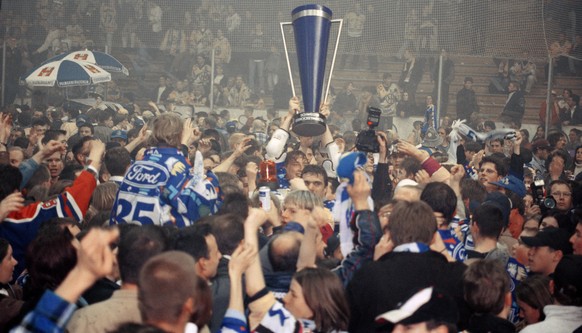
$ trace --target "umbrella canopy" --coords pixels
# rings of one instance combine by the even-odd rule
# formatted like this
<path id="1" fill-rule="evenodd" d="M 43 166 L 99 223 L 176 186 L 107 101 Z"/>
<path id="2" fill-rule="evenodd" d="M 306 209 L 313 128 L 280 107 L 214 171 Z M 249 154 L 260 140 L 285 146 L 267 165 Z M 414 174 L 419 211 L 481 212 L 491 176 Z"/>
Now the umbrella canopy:
<path id="1" fill-rule="evenodd" d="M 120 72 L 126 75 L 129 75 L 128 69 L 120 62 L 112 56 L 104 52 L 84 50 L 75 51 L 68 53 L 64 53 L 56 56 L 44 62 L 43 64 L 59 60 L 64 60 L 83 61 L 91 63 L 96 64 L 100 67 L 110 72 Z"/>
<path id="2" fill-rule="evenodd" d="M 24 81 L 31 86 L 44 86 L 48 87 L 56 85 L 60 87 L 76 86 L 80 86 L 101 83 L 111 81 L 111 74 L 97 65 L 88 62 L 67 60 L 60 60 L 47 63 L 40 66 L 24 77 Z"/>

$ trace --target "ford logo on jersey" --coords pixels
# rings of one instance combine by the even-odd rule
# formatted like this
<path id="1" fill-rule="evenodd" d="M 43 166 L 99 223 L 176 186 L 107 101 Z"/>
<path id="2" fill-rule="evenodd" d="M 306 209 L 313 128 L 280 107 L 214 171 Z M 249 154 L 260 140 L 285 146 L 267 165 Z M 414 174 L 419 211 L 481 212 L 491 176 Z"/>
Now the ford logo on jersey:
<path id="1" fill-rule="evenodd" d="M 152 163 L 144 162 L 138 162 L 133 165 L 126 174 L 124 182 L 129 185 L 149 187 L 162 186 L 167 182 L 168 176 L 168 171 L 158 165 Z"/>

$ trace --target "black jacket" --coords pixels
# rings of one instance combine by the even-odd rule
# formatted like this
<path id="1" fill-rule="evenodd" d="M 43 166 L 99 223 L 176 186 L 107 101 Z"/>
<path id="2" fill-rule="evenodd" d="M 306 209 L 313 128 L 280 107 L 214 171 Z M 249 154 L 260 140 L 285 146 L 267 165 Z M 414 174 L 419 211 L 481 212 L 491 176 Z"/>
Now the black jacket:
<path id="1" fill-rule="evenodd" d="M 515 327 L 512 323 L 507 320 L 502 319 L 491 314 L 474 314 L 470 319 L 466 330 L 471 333 L 515 333 Z"/>
<path id="2" fill-rule="evenodd" d="M 348 286 L 347 291 L 351 314 L 349 332 L 373 332 L 376 326 L 374 320 L 376 316 L 396 308 L 400 302 L 404 301 L 416 292 L 430 286 L 434 286 L 446 292 L 456 300 L 460 310 L 461 321 L 465 320 L 470 317 L 470 311 L 463 298 L 462 275 L 467 267 L 462 263 L 449 263 L 443 255 L 433 251 L 429 251 L 424 253 L 392 252 L 385 255 L 378 260 L 365 266 L 356 273 Z M 465 323 L 459 322 L 459 329 L 464 329 Z"/>
<path id="3" fill-rule="evenodd" d="M 520 90 L 516 90 L 513 94 L 509 99 L 505 105 L 502 115 L 507 116 L 514 120 L 518 120 L 520 123 L 525 111 L 525 98 L 524 93 Z"/>

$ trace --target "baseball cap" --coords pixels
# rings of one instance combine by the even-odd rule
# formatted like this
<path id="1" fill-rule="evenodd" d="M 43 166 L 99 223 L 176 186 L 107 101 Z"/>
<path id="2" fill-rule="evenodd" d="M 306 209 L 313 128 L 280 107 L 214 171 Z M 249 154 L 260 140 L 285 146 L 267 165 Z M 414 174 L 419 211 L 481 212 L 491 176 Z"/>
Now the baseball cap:
<path id="1" fill-rule="evenodd" d="M 389 311 L 380 315 L 375 318 L 376 323 L 381 324 L 388 322 L 394 324 L 402 324 L 407 325 L 425 322 L 432 320 L 439 322 L 443 322 L 456 324 L 459 318 L 458 308 L 456 303 L 450 296 L 431 287 L 422 290 L 416 293 L 402 304 L 397 309 Z"/>
<path id="2" fill-rule="evenodd" d="M 490 184 L 493 184 L 511 191 L 515 193 L 521 197 L 522 198 L 524 197 L 526 193 L 526 189 L 523 181 L 520 180 L 516 177 L 512 175 L 509 175 L 496 182 L 490 182 Z"/>
<path id="3" fill-rule="evenodd" d="M 572 244 L 569 242 L 570 234 L 565 230 L 560 228 L 548 227 L 538 232 L 536 236 L 530 237 L 520 237 L 525 245 L 532 247 L 538 247 L 547 246 L 555 250 L 561 250 L 564 255 L 573 253 Z"/>
<path id="4" fill-rule="evenodd" d="M 112 140 L 114 138 L 120 138 L 126 140 L 127 140 L 127 132 L 123 130 L 114 130 L 113 132 L 112 130 L 111 136 Z"/>
<path id="5" fill-rule="evenodd" d="M 501 213 L 502 213 L 504 226 L 508 226 L 509 222 L 509 217 L 512 207 L 510 199 L 504 194 L 500 192 L 492 192 L 488 193 L 485 200 L 481 205 L 485 205 L 487 204 L 492 205 L 500 209 Z"/>
<path id="6" fill-rule="evenodd" d="M 532 150 L 535 151 L 536 149 L 543 148 L 549 148 L 551 147 L 548 141 L 544 139 L 537 139 L 539 140 L 535 140 L 532 144 Z"/>
<path id="7" fill-rule="evenodd" d="M 86 115 L 82 114 L 82 115 L 77 116 L 76 121 L 76 126 L 79 127 L 83 124 L 88 123 L 90 123 L 89 117 Z"/>
<path id="8" fill-rule="evenodd" d="M 556 267 L 553 276 L 556 290 L 558 290 L 562 293 L 579 298 L 582 297 L 582 255 L 565 255 L 560 261 Z M 570 294 L 574 292 L 574 296 Z"/>

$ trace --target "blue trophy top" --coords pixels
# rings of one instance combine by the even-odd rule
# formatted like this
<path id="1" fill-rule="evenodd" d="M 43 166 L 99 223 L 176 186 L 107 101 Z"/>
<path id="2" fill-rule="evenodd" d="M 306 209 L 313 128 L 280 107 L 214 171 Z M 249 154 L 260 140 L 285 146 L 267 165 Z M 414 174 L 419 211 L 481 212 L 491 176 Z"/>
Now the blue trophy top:
<path id="1" fill-rule="evenodd" d="M 292 19 L 295 20 L 301 17 L 308 16 L 318 16 L 323 17 L 331 21 L 332 16 L 332 12 L 329 8 L 322 5 L 314 4 L 307 4 L 295 8 L 292 12 Z"/>

